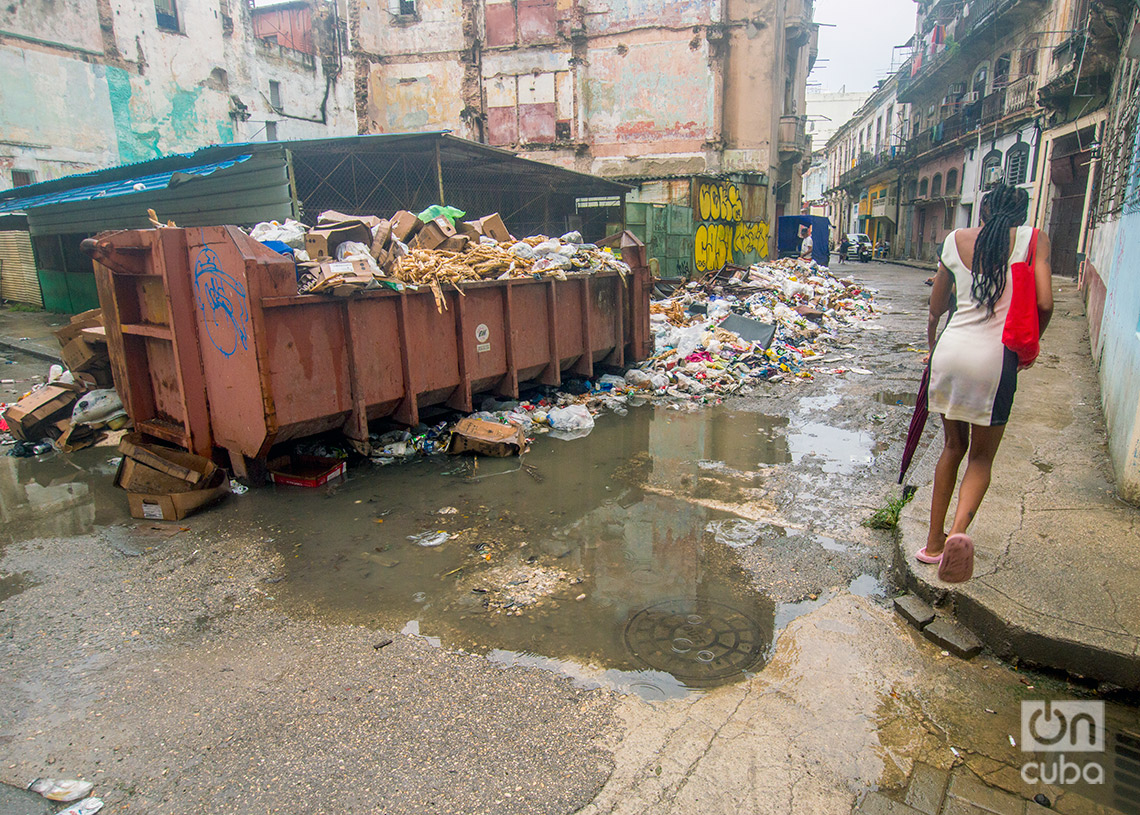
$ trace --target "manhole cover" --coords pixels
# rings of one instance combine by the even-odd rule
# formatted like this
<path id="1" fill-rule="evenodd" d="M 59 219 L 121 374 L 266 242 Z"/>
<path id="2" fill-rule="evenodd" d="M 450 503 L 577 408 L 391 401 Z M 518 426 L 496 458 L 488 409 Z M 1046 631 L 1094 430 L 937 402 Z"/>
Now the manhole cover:
<path id="1" fill-rule="evenodd" d="M 736 679 L 743 672 L 758 665 L 770 641 L 756 621 L 734 608 L 717 602 L 700 600 L 669 600 L 651 606 L 635 614 L 625 626 L 625 643 L 632 655 L 648 667 L 668 672 L 680 681 L 695 685 L 709 685 Z"/>

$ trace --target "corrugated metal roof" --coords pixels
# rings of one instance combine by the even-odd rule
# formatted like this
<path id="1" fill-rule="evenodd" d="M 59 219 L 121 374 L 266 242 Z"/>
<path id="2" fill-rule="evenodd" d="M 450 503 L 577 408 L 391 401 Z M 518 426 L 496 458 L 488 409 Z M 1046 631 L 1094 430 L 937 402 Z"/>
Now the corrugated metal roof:
<path id="1" fill-rule="evenodd" d="M 242 154 L 240 161 L 230 160 L 219 162 L 212 172 L 204 175 L 179 171 L 164 174 L 169 181 L 164 185 L 157 183 L 136 191 L 129 182 L 121 182 L 113 189 L 127 188 L 126 193 L 99 197 L 79 196 L 54 196 L 51 202 L 29 209 L 28 228 L 32 235 L 93 233 L 113 229 L 146 228 L 150 226 L 146 209 L 153 208 L 161 221 L 173 220 L 178 226 L 190 227 L 223 224 L 251 225 L 260 221 L 295 217 L 295 205 L 289 183 L 288 167 L 284 150 L 278 149 L 249 155 Z"/>
<path id="2" fill-rule="evenodd" d="M 196 177 L 208 176 L 216 171 L 232 167 L 251 158 L 251 154 L 243 154 L 231 159 L 143 175 L 121 180 L 115 180 L 47 192 L 6 201 L 0 201 L 0 214 L 15 212 L 25 212 L 39 207 L 109 198 L 171 188 Z"/>

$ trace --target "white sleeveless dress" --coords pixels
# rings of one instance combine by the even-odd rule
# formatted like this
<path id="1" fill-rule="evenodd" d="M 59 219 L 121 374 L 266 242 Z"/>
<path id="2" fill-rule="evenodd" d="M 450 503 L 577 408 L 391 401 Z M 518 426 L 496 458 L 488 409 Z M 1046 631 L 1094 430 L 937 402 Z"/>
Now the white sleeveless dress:
<path id="1" fill-rule="evenodd" d="M 971 295 L 972 271 L 963 262 L 958 252 L 955 231 L 946 236 L 941 259 L 953 277 L 956 295 L 956 307 L 932 354 L 929 388 L 929 410 L 950 419 L 983 426 L 999 425 L 1007 423 L 1016 388 L 1017 356 L 1002 344 L 1002 334 L 1012 295 L 1012 276 L 1009 268 L 1012 263 L 1026 261 L 1033 228 L 1018 227 L 1007 267 L 1006 286 L 991 315 L 985 307 L 973 301 Z"/>

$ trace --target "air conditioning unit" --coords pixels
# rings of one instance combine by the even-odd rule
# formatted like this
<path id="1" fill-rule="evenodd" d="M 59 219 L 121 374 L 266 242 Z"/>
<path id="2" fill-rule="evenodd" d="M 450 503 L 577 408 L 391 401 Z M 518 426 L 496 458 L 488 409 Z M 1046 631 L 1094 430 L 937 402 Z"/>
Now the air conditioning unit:
<path id="1" fill-rule="evenodd" d="M 959 96 L 965 93 L 967 89 L 966 83 L 953 83 L 948 88 L 948 92 L 950 95 Z"/>
<path id="2" fill-rule="evenodd" d="M 964 94 L 961 100 L 962 104 L 967 105 L 977 103 L 979 100 L 979 93 L 976 91 Z"/>
<path id="3" fill-rule="evenodd" d="M 996 165 L 985 168 L 983 180 L 983 184 L 988 187 L 1001 183 L 1003 176 L 1002 166 Z"/>

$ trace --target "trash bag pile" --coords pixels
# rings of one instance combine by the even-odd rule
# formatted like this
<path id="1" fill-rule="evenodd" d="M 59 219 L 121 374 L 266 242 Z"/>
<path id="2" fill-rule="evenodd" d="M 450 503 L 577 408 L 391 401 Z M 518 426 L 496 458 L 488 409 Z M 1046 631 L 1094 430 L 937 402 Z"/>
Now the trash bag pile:
<path id="1" fill-rule="evenodd" d="M 526 277 L 551 277 L 564 280 L 570 274 L 594 274 L 610 270 L 624 276 L 630 269 L 613 250 L 584 242 L 580 233 L 572 231 L 558 238 L 537 235 L 518 240 L 510 234 L 497 213 L 472 221 L 459 221 L 466 213 L 452 207 L 433 206 L 417 215 L 402 210 L 388 219 L 366 216 L 350 216 L 330 210 L 321 214 L 312 230 L 295 221 L 259 223 L 249 232 L 250 236 L 277 252 L 292 256 L 296 264 L 299 293 L 349 296 L 359 291 L 386 287 L 398 290 L 426 287 L 433 292 L 439 312 L 447 309 L 442 287 L 448 285 L 460 289 L 463 282 Z"/>

